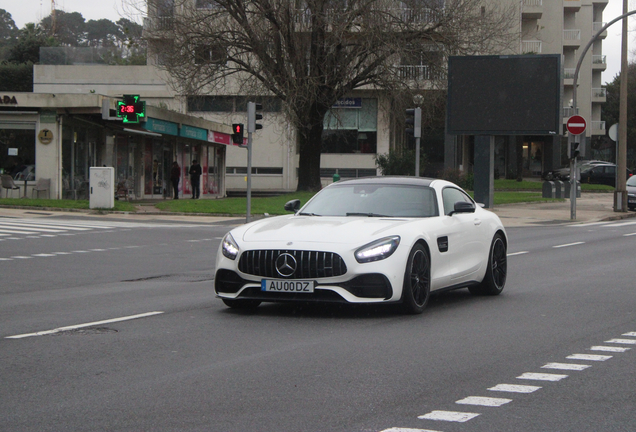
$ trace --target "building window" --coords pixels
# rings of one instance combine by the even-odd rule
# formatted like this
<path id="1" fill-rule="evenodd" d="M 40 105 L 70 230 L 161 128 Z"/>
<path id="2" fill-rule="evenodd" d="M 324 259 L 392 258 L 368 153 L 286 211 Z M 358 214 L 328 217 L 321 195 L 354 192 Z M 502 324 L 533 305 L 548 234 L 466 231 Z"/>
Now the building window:
<path id="1" fill-rule="evenodd" d="M 362 168 L 358 169 L 346 168 L 320 168 L 320 177 L 325 178 L 332 178 L 334 174 L 338 174 L 342 178 L 349 178 L 372 177 L 377 176 L 377 172 L 376 169 Z"/>
<path id="2" fill-rule="evenodd" d="M 283 167 L 252 167 L 252 174 L 257 175 L 283 175 Z M 247 175 L 247 167 L 226 167 L 226 174 L 233 175 Z"/>
<path id="3" fill-rule="evenodd" d="M 247 102 L 251 101 L 261 103 L 263 107 L 262 112 L 280 112 L 282 108 L 281 100 L 275 97 L 262 97 L 240 96 L 189 96 L 187 99 L 188 112 L 241 112 L 245 113 L 247 110 Z"/>
<path id="4" fill-rule="evenodd" d="M 377 149 L 377 99 L 354 98 L 347 99 L 346 103 L 338 104 L 338 108 L 332 108 L 325 118 L 322 140 L 322 153 L 376 153 Z"/>
<path id="5" fill-rule="evenodd" d="M 194 50 L 195 64 L 199 65 L 203 64 L 212 63 L 222 64 L 226 62 L 227 55 L 224 49 L 218 46 L 202 45 L 197 45 Z"/>

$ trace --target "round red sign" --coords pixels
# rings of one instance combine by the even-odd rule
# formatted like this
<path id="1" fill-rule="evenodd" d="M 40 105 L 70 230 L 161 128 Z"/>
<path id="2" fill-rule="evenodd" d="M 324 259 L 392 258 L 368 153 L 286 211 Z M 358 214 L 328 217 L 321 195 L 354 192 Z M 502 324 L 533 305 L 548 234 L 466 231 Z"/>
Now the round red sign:
<path id="1" fill-rule="evenodd" d="M 581 115 L 575 115 L 570 117 L 567 121 L 566 126 L 569 132 L 574 135 L 579 135 L 583 133 L 586 129 L 586 120 Z"/>

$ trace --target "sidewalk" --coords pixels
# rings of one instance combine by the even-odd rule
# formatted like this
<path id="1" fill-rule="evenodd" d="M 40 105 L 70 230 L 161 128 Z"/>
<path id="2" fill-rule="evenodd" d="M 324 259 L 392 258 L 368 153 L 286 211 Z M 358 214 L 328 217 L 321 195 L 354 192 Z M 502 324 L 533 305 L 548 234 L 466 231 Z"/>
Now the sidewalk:
<path id="1" fill-rule="evenodd" d="M 501 219 L 505 227 L 534 226 L 579 223 L 589 223 L 624 219 L 636 217 L 636 212 L 613 212 L 613 205 L 614 193 L 582 193 L 581 197 L 576 200 L 576 220 L 571 220 L 571 207 L 569 198 L 562 202 L 544 203 L 525 203 L 500 205 L 492 209 Z M 87 210 L 81 211 L 68 211 L 51 209 L 27 208 L 0 208 L 0 216 L 19 217 L 39 217 L 52 215 L 67 216 L 78 216 L 105 217 L 123 220 L 144 220 L 183 221 L 206 223 L 234 222 L 238 225 L 244 223 L 245 215 L 225 216 L 219 216 L 196 214 L 172 213 L 158 210 L 152 203 L 137 204 L 137 213 L 94 211 Z M 252 220 L 261 219 L 262 215 L 252 214 Z"/>
<path id="2" fill-rule="evenodd" d="M 580 198 L 576 199 L 576 220 L 571 220 L 571 204 L 568 198 L 564 202 L 544 203 L 529 203 L 513 204 L 496 206 L 493 210 L 500 218 L 505 227 L 532 226 L 552 224 L 575 223 L 587 223 L 616 220 L 636 217 L 636 212 L 632 211 L 626 212 L 614 212 L 613 208 L 614 202 L 614 193 L 582 193 Z"/>

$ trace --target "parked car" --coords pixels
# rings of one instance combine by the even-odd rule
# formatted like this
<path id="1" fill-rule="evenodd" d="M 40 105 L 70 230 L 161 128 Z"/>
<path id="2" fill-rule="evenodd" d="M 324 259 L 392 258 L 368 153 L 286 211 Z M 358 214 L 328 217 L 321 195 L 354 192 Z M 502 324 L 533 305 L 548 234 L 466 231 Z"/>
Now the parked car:
<path id="1" fill-rule="evenodd" d="M 554 180 L 569 181 L 570 175 L 570 169 L 569 165 L 559 169 L 551 171 L 544 172 L 543 179 L 549 181 Z M 597 160 L 580 160 L 576 162 L 579 169 L 579 172 L 584 170 L 591 166 L 603 164 L 607 164 L 609 162 Z"/>
<path id="2" fill-rule="evenodd" d="M 616 165 L 608 163 L 601 165 L 593 165 L 581 170 L 580 181 L 582 183 L 602 184 L 616 187 Z M 628 179 L 633 173 L 627 168 L 627 177 Z"/>
<path id="3" fill-rule="evenodd" d="M 406 313 L 422 313 L 432 291 L 468 287 L 471 293 L 478 295 L 497 295 L 503 291 L 507 274 L 507 236 L 500 219 L 474 202 L 471 197 L 455 184 L 443 180 L 408 177 L 373 177 L 335 182 L 324 188 L 300 209 L 300 200 L 289 201 L 284 207 L 295 214 L 259 220 L 233 229 L 222 240 L 216 259 L 215 292 L 227 306 L 234 308 L 255 308 L 262 302 L 400 303 Z"/>
<path id="4" fill-rule="evenodd" d="M 627 180 L 626 184 L 628 196 L 628 208 L 631 210 L 636 210 L 636 176 L 632 176 L 627 179 Z"/>

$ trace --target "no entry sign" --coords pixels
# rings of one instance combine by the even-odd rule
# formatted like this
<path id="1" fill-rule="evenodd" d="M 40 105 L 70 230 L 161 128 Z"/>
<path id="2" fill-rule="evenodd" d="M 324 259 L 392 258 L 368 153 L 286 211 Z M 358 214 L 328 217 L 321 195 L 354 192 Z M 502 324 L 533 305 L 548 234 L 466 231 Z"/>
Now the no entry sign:
<path id="1" fill-rule="evenodd" d="M 566 127 L 571 134 L 575 135 L 579 135 L 583 133 L 586 129 L 586 121 L 583 116 L 578 115 L 574 115 L 567 120 Z"/>

